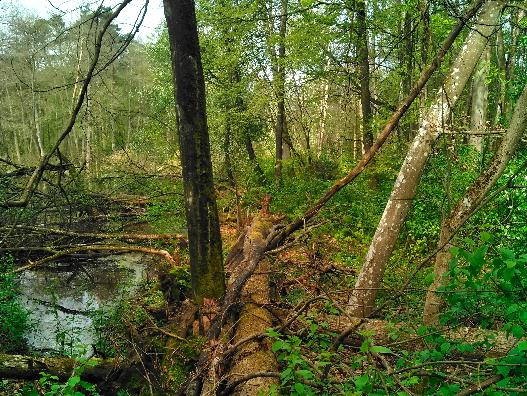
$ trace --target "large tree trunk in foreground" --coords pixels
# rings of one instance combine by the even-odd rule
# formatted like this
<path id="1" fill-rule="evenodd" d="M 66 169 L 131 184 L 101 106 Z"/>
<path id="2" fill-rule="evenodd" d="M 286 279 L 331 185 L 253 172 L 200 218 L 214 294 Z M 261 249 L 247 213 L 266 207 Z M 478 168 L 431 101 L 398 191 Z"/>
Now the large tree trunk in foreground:
<path id="1" fill-rule="evenodd" d="M 188 231 L 192 286 L 195 301 L 200 305 L 204 298 L 221 298 L 225 291 L 225 286 L 222 256 L 222 248 L 217 209 L 213 186 L 212 169 L 205 103 L 205 90 L 200 53 L 194 4 L 193 0 L 164 0 L 164 7 L 170 42 L 178 122 L 178 127 L 185 196 L 186 215 Z"/>
<path id="2" fill-rule="evenodd" d="M 443 302 L 440 294 L 435 291 L 446 283 L 443 275 L 447 272 L 451 258 L 450 250 L 452 246 L 449 242 L 455 233 L 470 217 L 476 210 L 486 195 L 495 184 L 504 171 L 506 166 L 513 155 L 520 139 L 527 128 L 527 88 L 525 88 L 517 103 L 511 124 L 489 166 L 474 182 L 467 190 L 442 224 L 439 245 L 440 250 L 436 258 L 434 272 L 434 280 L 428 291 L 425 304 L 423 319 L 426 324 L 437 324 L 439 315 Z"/>
<path id="3" fill-rule="evenodd" d="M 349 301 L 348 311 L 352 316 L 363 317 L 368 315 L 373 309 L 377 290 L 382 280 L 386 266 L 417 189 L 420 179 L 434 142 L 441 132 L 443 122 L 448 119 L 455 104 L 468 80 L 486 45 L 488 38 L 495 28 L 500 12 L 504 5 L 503 1 L 491 1 L 483 7 L 477 23 L 466 39 L 464 44 L 452 67 L 450 72 L 427 113 L 422 121 L 418 132 L 402 166 L 360 272 L 353 292 Z"/>
<path id="4" fill-rule="evenodd" d="M 272 327 L 272 316 L 265 307 L 270 303 L 269 292 L 269 283 L 270 265 L 267 259 L 260 260 L 267 245 L 267 238 L 271 230 L 272 224 L 264 213 L 254 219 L 251 224 L 239 238 L 236 244 L 231 250 L 226 261 L 226 266 L 230 275 L 228 285 L 229 293 L 239 289 L 240 293 L 239 298 L 243 305 L 236 320 L 224 324 L 220 340 L 230 340 L 230 346 L 239 345 L 228 362 L 229 370 L 223 374 L 221 368 L 217 364 L 225 361 L 212 362 L 201 395 L 213 394 L 222 388 L 231 389 L 227 394 L 250 396 L 261 393 L 266 394 L 272 384 L 278 384 L 277 379 L 272 377 L 256 377 L 235 386 L 236 382 L 241 378 L 257 371 L 278 372 L 278 365 L 271 349 L 271 344 L 268 338 L 261 339 L 255 336 L 265 333 L 267 329 Z M 240 288 L 240 282 L 246 279 L 246 283 Z M 243 341 L 253 337 L 256 337 L 247 343 Z M 247 278 L 247 269 L 251 269 L 249 273 L 251 276 Z M 229 334 L 234 326 L 234 334 Z"/>

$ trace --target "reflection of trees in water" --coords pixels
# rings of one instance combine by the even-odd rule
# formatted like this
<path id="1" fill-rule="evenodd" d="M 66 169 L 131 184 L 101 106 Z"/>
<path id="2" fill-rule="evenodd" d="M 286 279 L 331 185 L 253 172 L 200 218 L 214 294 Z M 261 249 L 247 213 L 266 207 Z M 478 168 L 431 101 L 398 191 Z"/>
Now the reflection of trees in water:
<path id="1" fill-rule="evenodd" d="M 36 325 L 27 335 L 28 343 L 37 349 L 50 348 L 54 350 L 78 348 L 78 344 L 91 344 L 93 336 L 92 321 L 89 313 L 109 305 L 125 294 L 130 293 L 133 288 L 142 278 L 144 267 L 141 259 L 143 255 L 111 255 L 85 258 L 77 257 L 71 260 L 52 264 L 34 271 L 28 270 L 19 275 L 24 304 L 30 311 Z"/>

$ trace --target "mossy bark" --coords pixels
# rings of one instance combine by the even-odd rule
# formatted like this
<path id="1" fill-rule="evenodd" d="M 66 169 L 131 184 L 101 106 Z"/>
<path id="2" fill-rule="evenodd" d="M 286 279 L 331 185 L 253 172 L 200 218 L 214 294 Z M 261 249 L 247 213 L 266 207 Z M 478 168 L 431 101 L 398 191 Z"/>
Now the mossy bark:
<path id="1" fill-rule="evenodd" d="M 225 294 L 225 286 L 222 253 L 222 248 L 217 209 L 213 185 L 213 177 L 206 112 L 205 90 L 198 38 L 194 0 L 164 0 L 164 7 L 169 36 L 177 112 L 181 159 L 183 175 L 192 283 L 192 287 L 195 301 L 200 305 L 205 298 L 219 299 Z"/>
<path id="2" fill-rule="evenodd" d="M 15 379 L 32 380 L 40 378 L 40 372 L 58 376 L 62 380 L 69 378 L 72 374 L 73 370 L 82 364 L 74 359 L 65 357 L 37 357 L 21 355 L 0 354 L 0 378 L 11 379 Z M 109 379 L 112 374 L 116 379 L 121 370 L 112 360 L 94 359 L 90 359 L 85 366 L 81 377 L 86 380 L 94 382 Z"/>

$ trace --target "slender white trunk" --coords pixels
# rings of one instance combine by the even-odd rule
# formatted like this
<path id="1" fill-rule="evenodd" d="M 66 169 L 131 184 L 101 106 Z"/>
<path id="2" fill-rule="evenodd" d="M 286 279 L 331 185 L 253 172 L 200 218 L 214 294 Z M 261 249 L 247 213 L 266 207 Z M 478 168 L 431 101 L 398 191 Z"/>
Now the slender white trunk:
<path id="1" fill-rule="evenodd" d="M 31 84 L 32 98 L 33 118 L 33 122 L 35 129 L 35 136 L 39 153 L 38 153 L 40 158 L 44 157 L 44 152 L 42 132 L 41 130 L 40 123 L 38 104 L 38 97 L 35 91 L 35 67 L 34 60 L 32 64 Z"/>
<path id="2" fill-rule="evenodd" d="M 431 151 L 433 143 L 441 132 L 444 121 L 448 119 L 454 106 L 462 92 L 487 43 L 488 38 L 496 27 L 497 20 L 504 5 L 504 1 L 490 1 L 482 9 L 475 27 L 471 31 L 465 41 L 446 79 L 437 93 L 435 99 L 421 123 L 418 132 L 401 168 L 382 216 L 370 246 L 349 301 L 348 310 L 351 315 L 359 317 L 367 316 L 373 308 L 377 291 L 381 283 L 387 263 L 392 252 L 401 228 L 408 213 L 423 171 Z"/>
<path id="3" fill-rule="evenodd" d="M 471 123 L 469 144 L 481 153 L 482 151 L 483 134 L 485 133 L 487 117 L 488 95 L 488 86 L 486 82 L 488 75 L 490 63 L 490 53 L 488 45 L 481 57 L 473 77 L 472 87 L 471 116 Z"/>
<path id="4" fill-rule="evenodd" d="M 318 132 L 318 157 L 320 157 L 322 153 L 325 137 L 325 128 L 327 113 L 328 102 L 329 92 L 329 83 L 327 80 L 324 82 L 322 96 L 320 104 L 321 110 L 319 125 Z"/>

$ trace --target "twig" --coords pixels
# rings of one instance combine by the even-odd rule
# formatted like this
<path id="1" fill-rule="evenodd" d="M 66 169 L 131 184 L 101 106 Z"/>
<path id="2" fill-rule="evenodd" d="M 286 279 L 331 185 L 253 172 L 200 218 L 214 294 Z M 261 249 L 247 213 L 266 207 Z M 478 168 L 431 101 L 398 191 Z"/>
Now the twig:
<path id="1" fill-rule="evenodd" d="M 492 385 L 498 382 L 504 377 L 500 375 L 496 375 L 482 382 L 478 382 L 477 384 L 474 384 L 467 388 L 457 393 L 456 396 L 465 396 L 480 392 Z"/>

